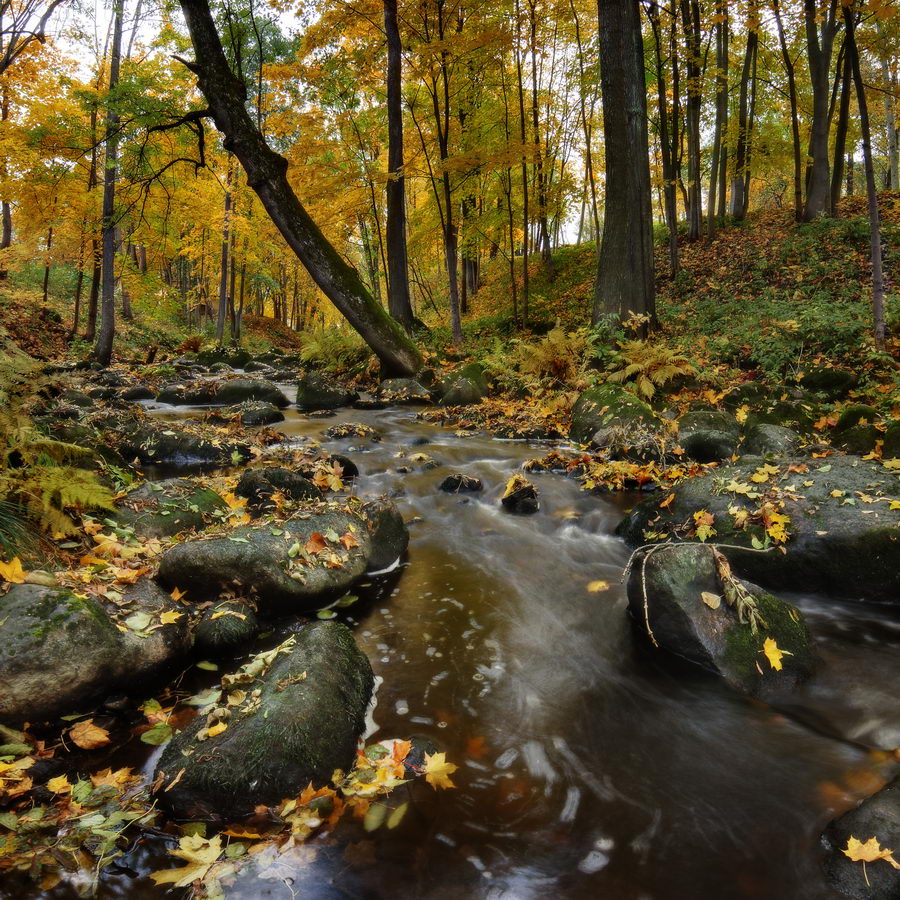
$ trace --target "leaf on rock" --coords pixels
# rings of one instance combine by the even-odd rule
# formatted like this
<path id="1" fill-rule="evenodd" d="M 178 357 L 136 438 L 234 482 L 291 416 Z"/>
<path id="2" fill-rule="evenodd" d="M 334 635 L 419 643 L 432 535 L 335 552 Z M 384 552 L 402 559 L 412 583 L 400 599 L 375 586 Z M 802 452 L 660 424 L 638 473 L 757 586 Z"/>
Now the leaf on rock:
<path id="1" fill-rule="evenodd" d="M 877 838 L 873 836 L 863 843 L 851 835 L 848 840 L 846 848 L 841 851 L 853 861 L 872 862 L 882 859 L 889 863 L 894 869 L 900 869 L 900 865 L 893 856 L 894 850 L 881 847 Z"/>
<path id="2" fill-rule="evenodd" d="M 700 593 L 702 601 L 710 608 L 714 610 L 720 608 L 721 604 L 721 596 L 717 594 L 708 591 L 704 591 Z"/>
<path id="3" fill-rule="evenodd" d="M 19 584 L 24 583 L 26 574 L 17 555 L 8 563 L 0 562 L 0 579 L 13 584 Z"/>
<path id="4" fill-rule="evenodd" d="M 587 587 L 587 590 L 592 593 L 605 591 L 609 589 L 609 583 L 604 580 L 596 580 L 589 583 Z"/>
<path id="5" fill-rule="evenodd" d="M 157 885 L 172 884 L 176 887 L 188 887 L 195 881 L 203 879 L 222 853 L 221 837 L 217 835 L 208 840 L 198 835 L 190 835 L 181 838 L 177 849 L 170 850 L 171 854 L 185 860 L 188 865 L 175 869 L 170 869 L 151 873 L 151 877 Z"/>
<path id="6" fill-rule="evenodd" d="M 771 666 L 774 670 L 779 671 L 783 669 L 782 660 L 784 652 L 778 648 L 776 641 L 769 636 L 765 641 L 763 647 L 763 652 L 767 658 Z"/>
<path id="7" fill-rule="evenodd" d="M 88 750 L 97 749 L 107 745 L 111 742 L 107 730 L 93 724 L 93 719 L 88 719 L 73 726 L 69 732 L 69 736 L 76 745 L 82 749 Z"/>

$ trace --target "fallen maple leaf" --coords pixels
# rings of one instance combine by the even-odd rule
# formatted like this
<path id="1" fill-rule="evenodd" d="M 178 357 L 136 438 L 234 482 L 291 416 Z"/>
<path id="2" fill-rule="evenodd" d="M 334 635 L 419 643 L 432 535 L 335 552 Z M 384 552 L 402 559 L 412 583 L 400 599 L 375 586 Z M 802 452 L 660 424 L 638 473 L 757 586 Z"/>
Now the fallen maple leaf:
<path id="1" fill-rule="evenodd" d="M 344 534 L 340 538 L 340 542 L 346 550 L 350 550 L 351 548 L 359 546 L 359 540 L 349 532 Z"/>
<path id="2" fill-rule="evenodd" d="M 73 726 L 69 731 L 69 735 L 73 742 L 79 747 L 86 750 L 96 749 L 105 746 L 110 743 L 109 733 L 106 730 L 93 724 L 93 719 L 88 719 Z"/>
<path id="3" fill-rule="evenodd" d="M 863 865 L 863 871 L 866 884 L 869 884 L 868 877 L 865 868 L 866 862 L 872 862 L 882 859 L 889 863 L 894 869 L 900 869 L 900 865 L 893 856 L 893 850 L 881 847 L 879 841 L 874 836 L 863 843 L 851 835 L 848 839 L 847 847 L 841 851 L 853 861 L 861 861 Z"/>
<path id="4" fill-rule="evenodd" d="M 590 592 L 601 592 L 609 589 L 609 582 L 602 580 L 596 580 L 588 583 L 587 590 Z"/>
<path id="5" fill-rule="evenodd" d="M 312 555 L 318 554 L 327 548 L 327 541 L 322 533 L 314 532 L 310 536 L 305 545 L 306 552 Z"/>
<path id="6" fill-rule="evenodd" d="M 770 663 L 771 667 L 777 671 L 783 670 L 782 660 L 784 653 L 779 649 L 775 640 L 770 637 L 765 640 L 762 653 L 763 652 Z"/>
<path id="7" fill-rule="evenodd" d="M 157 885 L 170 883 L 177 887 L 189 887 L 194 881 L 203 879 L 222 852 L 221 838 L 218 834 L 209 840 L 197 835 L 189 835 L 180 839 L 178 848 L 170 850 L 171 854 L 187 861 L 188 865 L 175 869 L 170 869 L 151 873 L 151 877 Z"/>
<path id="8" fill-rule="evenodd" d="M 427 782 L 437 789 L 447 789 L 456 787 L 448 777 L 458 769 L 457 765 L 446 761 L 444 751 L 430 755 L 425 753 L 425 765 L 423 770 L 425 774 Z"/>
<path id="9" fill-rule="evenodd" d="M 13 584 L 19 584 L 24 583 L 26 574 L 17 555 L 8 563 L 0 562 L 0 579 Z"/>
<path id="10" fill-rule="evenodd" d="M 49 779 L 46 784 L 47 788 L 52 792 L 56 794 L 62 794 L 70 792 L 72 790 L 72 786 L 66 775 L 61 775 L 54 778 Z"/>
<path id="11" fill-rule="evenodd" d="M 182 591 L 177 587 L 175 587 L 170 594 L 170 596 L 173 600 L 178 601 L 186 595 L 187 591 Z"/>
<path id="12" fill-rule="evenodd" d="M 160 616 L 160 621 L 162 625 L 172 624 L 183 617 L 184 613 L 173 610 L 164 611 Z"/>

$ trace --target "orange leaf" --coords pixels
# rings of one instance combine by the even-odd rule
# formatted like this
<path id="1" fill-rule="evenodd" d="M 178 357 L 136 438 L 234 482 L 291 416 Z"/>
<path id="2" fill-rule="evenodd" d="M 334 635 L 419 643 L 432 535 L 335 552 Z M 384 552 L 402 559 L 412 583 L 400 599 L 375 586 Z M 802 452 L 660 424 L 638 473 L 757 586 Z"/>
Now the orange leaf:
<path id="1" fill-rule="evenodd" d="M 74 743 L 82 749 L 90 750 L 99 748 L 108 745 L 110 742 L 109 734 L 106 730 L 93 724 L 93 719 L 88 719 L 73 726 L 69 731 L 69 735 Z"/>

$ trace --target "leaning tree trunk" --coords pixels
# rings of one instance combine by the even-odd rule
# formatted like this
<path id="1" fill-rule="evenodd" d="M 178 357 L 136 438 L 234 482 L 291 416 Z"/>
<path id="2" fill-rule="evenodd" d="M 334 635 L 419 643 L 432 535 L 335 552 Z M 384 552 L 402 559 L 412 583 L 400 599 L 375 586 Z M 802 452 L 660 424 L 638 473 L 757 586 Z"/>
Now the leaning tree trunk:
<path id="1" fill-rule="evenodd" d="M 271 219 L 318 286 L 379 358 L 386 374 L 413 375 L 422 362 L 419 352 L 398 323 L 378 305 L 364 285 L 355 269 L 346 263 L 311 218 L 295 193 L 287 177 L 288 161 L 271 149 L 246 109 L 244 85 L 230 70 L 207 0 L 180 0 L 194 47 L 196 61 L 187 65 L 198 77 L 199 86 L 209 105 L 209 111 L 225 139 L 225 147 L 237 157 L 246 172 L 249 186 L 256 192 Z"/>
<path id="2" fill-rule="evenodd" d="M 623 321 L 633 314 L 648 316 L 651 328 L 655 323 L 655 306 L 650 175 L 649 170 L 646 95 L 641 27 L 637 0 L 597 0 L 600 19 L 600 59 L 606 163 L 606 200 L 603 232 L 599 255 L 593 310 L 594 324 L 607 317 Z"/>

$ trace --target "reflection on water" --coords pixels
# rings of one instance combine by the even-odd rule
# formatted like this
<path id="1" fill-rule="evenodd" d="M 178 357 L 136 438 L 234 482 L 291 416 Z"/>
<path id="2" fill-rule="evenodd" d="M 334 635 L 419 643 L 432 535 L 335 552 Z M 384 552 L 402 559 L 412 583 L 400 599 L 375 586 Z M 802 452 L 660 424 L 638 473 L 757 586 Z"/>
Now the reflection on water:
<path id="1" fill-rule="evenodd" d="M 379 690 L 374 739 L 425 734 L 459 764 L 455 790 L 437 794 L 421 784 L 407 789 L 412 809 L 396 829 L 367 834 L 354 822 L 284 857 L 260 876 L 242 875 L 228 895 L 241 898 L 423 898 L 673 900 L 704 898 L 826 898 L 832 896 L 818 868 L 817 833 L 832 815 L 878 786 L 885 773 L 872 753 L 828 736 L 836 730 L 864 743 L 900 732 L 900 717 L 893 693 L 900 633 L 883 612 L 831 606 L 813 597 L 799 598 L 821 643 L 826 672 L 801 697 L 805 723 L 733 694 L 715 680 L 657 659 L 632 633 L 619 580 L 629 553 L 612 532 L 621 516 L 623 498 L 591 498 L 561 476 L 537 475 L 542 510 L 534 517 L 502 514 L 498 501 L 508 475 L 544 448 L 474 436 L 461 438 L 417 421 L 409 409 L 377 412 L 343 411 L 331 419 L 314 419 L 289 411 L 281 429 L 293 438 L 316 437 L 337 421 L 363 421 L 381 431 L 383 441 L 341 440 L 327 445 L 354 458 L 362 473 L 356 490 L 363 495 L 392 494 L 412 526 L 409 559 L 398 573 L 372 581 L 348 619 L 382 684 Z M 163 896 L 142 873 L 171 865 L 160 841 L 146 840 L 101 885 L 102 898 Z M 455 496 L 436 491 L 443 476 L 459 469 L 484 480 L 484 494 Z M 441 464 L 435 469 L 396 455 L 425 452 Z M 607 580 L 609 591 L 588 592 L 588 582 Z"/>

